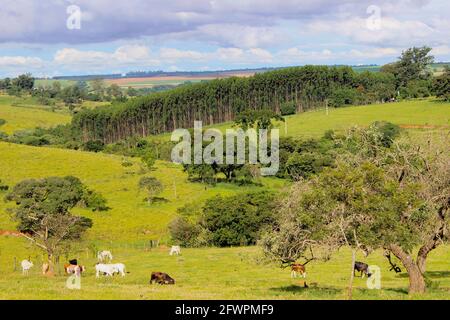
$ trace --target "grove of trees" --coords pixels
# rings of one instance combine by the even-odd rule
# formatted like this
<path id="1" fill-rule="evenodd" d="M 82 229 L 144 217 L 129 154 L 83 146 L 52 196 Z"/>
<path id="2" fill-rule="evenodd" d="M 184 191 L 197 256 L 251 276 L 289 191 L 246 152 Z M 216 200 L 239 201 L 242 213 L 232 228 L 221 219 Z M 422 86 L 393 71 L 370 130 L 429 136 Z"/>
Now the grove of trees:
<path id="1" fill-rule="evenodd" d="M 132 136 L 144 136 L 171 131 L 177 128 L 191 128 L 194 120 L 201 120 L 206 125 L 234 120 L 236 116 L 244 111 L 269 109 L 279 114 L 286 103 L 292 103 L 298 113 L 314 108 L 326 106 L 328 99 L 333 99 L 333 93 L 344 88 L 352 89 L 359 94 L 350 102 L 367 103 L 382 102 L 395 97 L 395 80 L 393 74 L 381 73 L 368 73 L 358 74 L 348 67 L 306 66 L 304 67 L 288 68 L 256 75 L 248 78 L 232 78 L 215 80 L 208 82 L 185 85 L 169 91 L 133 99 L 124 104 L 117 104 L 110 107 L 85 110 L 75 115 L 72 124 L 81 131 L 83 141 L 98 140 L 110 143 Z M 332 104 L 341 106 L 340 100 L 336 99 Z"/>

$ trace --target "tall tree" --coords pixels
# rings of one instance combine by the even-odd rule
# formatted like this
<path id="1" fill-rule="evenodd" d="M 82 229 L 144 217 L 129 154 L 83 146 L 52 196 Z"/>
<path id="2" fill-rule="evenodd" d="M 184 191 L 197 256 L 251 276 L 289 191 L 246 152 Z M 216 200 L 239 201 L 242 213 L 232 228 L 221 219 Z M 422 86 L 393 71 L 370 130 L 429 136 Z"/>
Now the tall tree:
<path id="1" fill-rule="evenodd" d="M 346 140 L 356 152 L 345 153 L 339 160 L 336 169 L 327 169 L 309 181 L 296 183 L 285 199 L 285 205 L 281 212 L 277 227 L 265 238 L 264 245 L 266 252 L 271 256 L 281 260 L 294 260 L 299 258 L 312 246 L 328 247 L 331 253 L 346 244 L 355 251 L 360 250 L 367 254 L 376 249 L 388 249 L 402 262 L 408 273 L 410 282 L 409 293 L 423 293 L 426 287 L 424 276 L 426 259 L 431 251 L 448 239 L 448 232 L 450 225 L 449 209 L 450 205 L 450 189 L 449 156 L 442 150 L 448 150 L 448 142 L 443 142 L 434 146 L 434 150 L 424 150 L 413 145 L 396 143 L 390 148 L 384 147 L 379 133 L 374 132 L 367 132 L 348 137 Z M 416 247 L 420 247 L 416 258 L 412 257 Z"/>

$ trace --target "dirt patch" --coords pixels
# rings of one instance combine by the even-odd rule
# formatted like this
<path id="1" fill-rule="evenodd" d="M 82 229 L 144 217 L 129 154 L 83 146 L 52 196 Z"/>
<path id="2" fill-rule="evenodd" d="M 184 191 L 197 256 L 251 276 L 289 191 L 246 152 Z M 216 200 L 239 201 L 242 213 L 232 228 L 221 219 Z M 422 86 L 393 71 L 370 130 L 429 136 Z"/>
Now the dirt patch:
<path id="1" fill-rule="evenodd" d="M 22 235 L 23 234 L 17 231 L 4 230 L 0 230 L 0 236 L 8 236 L 21 237 Z"/>

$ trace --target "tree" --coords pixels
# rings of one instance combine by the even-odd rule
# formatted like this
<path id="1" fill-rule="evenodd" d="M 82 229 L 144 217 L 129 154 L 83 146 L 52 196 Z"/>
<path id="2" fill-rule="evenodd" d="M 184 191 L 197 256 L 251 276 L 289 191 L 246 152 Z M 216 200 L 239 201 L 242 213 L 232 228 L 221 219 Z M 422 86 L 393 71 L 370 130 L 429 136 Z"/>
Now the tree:
<path id="1" fill-rule="evenodd" d="M 382 140 L 361 138 L 357 151 L 343 154 L 334 169 L 326 169 L 309 181 L 296 183 L 291 192 L 286 196 L 277 226 L 264 240 L 264 247 L 267 254 L 280 260 L 294 261 L 303 255 L 312 246 L 326 247 L 325 251 L 332 252 L 345 245 L 352 248 L 354 257 L 357 250 L 361 250 L 366 254 L 380 248 L 389 250 L 400 260 L 408 272 L 410 284 L 409 293 L 423 293 L 426 286 L 424 276 L 426 259 L 430 252 L 448 238 L 450 197 L 449 154 L 439 150 L 425 151 L 411 144 L 396 143 L 388 149 L 382 145 Z M 415 260 L 411 254 L 418 246 L 419 250 Z M 448 150 L 448 142 L 444 143 L 442 150 Z"/>
<path id="2" fill-rule="evenodd" d="M 34 85 L 34 78 L 30 75 L 32 74 L 24 74 L 20 75 L 12 81 L 12 85 L 20 89 L 18 90 L 30 91 L 33 89 Z"/>
<path id="3" fill-rule="evenodd" d="M 103 150 L 105 147 L 104 143 L 103 142 L 99 140 L 94 140 L 96 141 L 89 141 L 85 143 L 83 147 L 85 151 L 93 152 L 97 153 L 103 151 Z"/>
<path id="4" fill-rule="evenodd" d="M 445 101 L 450 101 L 450 67 L 447 65 L 444 70 L 443 74 L 437 77 L 433 80 L 433 84 L 432 86 L 434 94 L 439 98 L 440 98 Z"/>
<path id="5" fill-rule="evenodd" d="M 123 95 L 122 91 L 118 85 L 117 84 L 113 84 L 107 89 L 108 95 L 116 99 L 119 99 L 124 96 Z"/>
<path id="6" fill-rule="evenodd" d="M 18 230 L 33 244 L 46 252 L 50 266 L 53 270 L 53 258 L 59 255 L 65 246 L 70 246 L 71 242 L 79 240 L 87 229 L 92 228 L 92 223 L 91 219 L 80 216 L 76 216 L 71 213 L 71 209 L 80 204 L 89 205 L 88 198 L 94 193 L 85 187 L 78 178 L 69 176 L 64 178 L 58 177 L 52 177 L 40 179 L 25 180 L 17 184 L 5 198 L 8 201 L 14 201 L 18 207 L 13 209 L 13 218 L 18 221 Z"/>
<path id="7" fill-rule="evenodd" d="M 431 77 L 431 73 L 428 66 L 434 62 L 434 57 L 430 55 L 431 48 L 425 46 L 423 47 L 413 47 L 403 51 L 401 56 L 397 62 L 387 65 L 382 68 L 382 71 L 392 73 L 396 78 L 397 88 L 406 87 L 409 82 L 413 80 L 429 80 Z"/>
<path id="8" fill-rule="evenodd" d="M 157 159 L 154 151 L 148 148 L 146 148 L 141 157 L 141 160 L 148 170 L 152 170 L 156 162 L 156 158 Z"/>
<path id="9" fill-rule="evenodd" d="M 106 87 L 104 80 L 100 78 L 99 78 L 91 81 L 91 85 L 93 92 L 97 93 L 100 97 L 103 97 L 105 89 L 105 85 Z"/>
<path id="10" fill-rule="evenodd" d="M 142 177 L 139 182 L 139 187 L 140 189 L 144 189 L 147 191 L 148 195 L 147 200 L 149 204 L 151 204 L 154 198 L 164 190 L 164 186 L 163 185 L 160 181 L 153 177 Z"/>
<path id="11" fill-rule="evenodd" d="M 284 121 L 284 118 L 271 110 L 266 109 L 264 110 L 260 110 L 256 111 L 250 110 L 240 113 L 236 118 L 235 123 L 236 126 L 244 130 L 248 130 L 248 129 L 256 127 L 258 129 L 271 129 L 273 126 L 272 120 L 280 121 Z"/>
<path id="12" fill-rule="evenodd" d="M 203 209 L 203 213 L 199 223 L 212 234 L 212 244 L 218 246 L 229 246 L 250 245 L 255 244 L 264 228 L 273 223 L 275 203 L 273 194 L 266 192 L 252 192 L 228 197 L 224 197 L 218 196 L 207 201 Z"/>

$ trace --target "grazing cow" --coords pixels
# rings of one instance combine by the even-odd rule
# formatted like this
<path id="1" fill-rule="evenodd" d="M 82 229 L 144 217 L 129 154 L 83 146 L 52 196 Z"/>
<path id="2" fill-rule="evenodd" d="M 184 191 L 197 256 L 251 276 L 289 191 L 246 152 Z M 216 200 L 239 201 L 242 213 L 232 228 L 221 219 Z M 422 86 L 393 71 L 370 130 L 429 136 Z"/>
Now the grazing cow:
<path id="1" fill-rule="evenodd" d="M 168 275 L 168 274 L 160 272 L 152 272 L 150 282 L 150 284 L 156 283 L 162 285 L 173 285 L 175 284 L 175 280 Z"/>
<path id="2" fill-rule="evenodd" d="M 115 264 L 105 264 L 97 263 L 95 269 L 96 267 L 96 277 L 99 278 L 101 273 L 102 274 L 106 276 L 111 276 L 111 277 L 115 274 L 121 274 L 122 277 L 126 276 L 125 275 L 125 265 L 121 263 Z"/>
<path id="3" fill-rule="evenodd" d="M 301 264 L 297 263 L 299 264 L 292 264 L 291 267 L 291 277 L 296 279 L 299 273 L 303 278 L 306 278 L 306 269 L 305 265 Z"/>
<path id="4" fill-rule="evenodd" d="M 75 274 L 78 276 L 79 275 L 86 270 L 85 266 L 69 264 L 65 264 L 64 267 L 64 271 L 65 269 L 66 274 L 70 275 Z"/>
<path id="5" fill-rule="evenodd" d="M 21 263 L 21 264 L 23 275 L 28 275 L 30 269 L 34 266 L 32 262 L 28 260 L 23 260 Z"/>
<path id="6" fill-rule="evenodd" d="M 370 267 L 366 264 L 361 262 L 355 262 L 354 271 L 354 275 L 356 272 L 356 271 L 360 272 L 361 279 L 362 277 L 363 279 L 365 274 L 366 275 L 369 277 L 372 275 L 370 274 L 368 268 Z"/>
<path id="7" fill-rule="evenodd" d="M 182 254 L 181 253 L 181 249 L 180 246 L 172 246 L 169 254 L 171 255 L 169 256 L 175 255 L 173 254 L 178 255 Z"/>
<path id="8" fill-rule="evenodd" d="M 98 261 L 101 262 L 112 261 L 113 257 L 110 251 L 99 251 L 98 254 Z"/>

